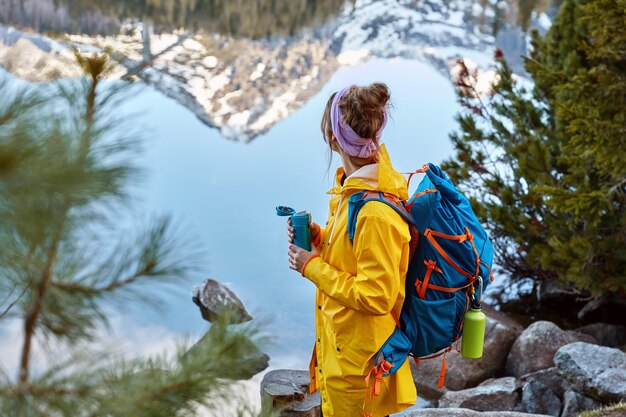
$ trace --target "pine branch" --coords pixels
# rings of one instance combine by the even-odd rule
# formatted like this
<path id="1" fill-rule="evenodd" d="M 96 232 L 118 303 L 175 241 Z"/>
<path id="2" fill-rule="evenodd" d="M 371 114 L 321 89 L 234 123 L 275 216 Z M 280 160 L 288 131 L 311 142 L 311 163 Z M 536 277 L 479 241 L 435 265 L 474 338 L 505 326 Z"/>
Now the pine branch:
<path id="1" fill-rule="evenodd" d="M 37 288 L 36 295 L 31 308 L 26 314 L 24 325 L 24 339 L 21 356 L 19 372 L 19 380 L 21 384 L 26 384 L 28 380 L 29 376 L 30 358 L 32 346 L 32 340 L 47 292 L 52 276 L 52 272 L 56 262 L 59 243 L 63 235 L 67 213 L 70 208 L 69 200 L 65 205 L 65 209 L 56 234 L 51 244 L 48 255 L 46 266 Z"/>
<path id="2" fill-rule="evenodd" d="M 102 287 L 94 287 L 73 282 L 54 281 L 51 285 L 59 289 L 71 292 L 77 292 L 83 295 L 93 297 L 104 293 L 111 292 L 117 289 L 122 288 L 135 283 L 141 279 L 150 276 L 154 272 L 156 265 L 154 262 L 147 265 L 142 269 L 129 277 L 121 279 L 115 279 L 107 285 Z"/>
<path id="3" fill-rule="evenodd" d="M 0 312 L 0 320 L 1 320 L 7 316 L 12 308 L 21 300 L 23 296 L 27 293 L 28 289 L 27 287 L 24 287 L 19 295 L 6 307 L 4 311 Z M 11 294 L 6 298 L 8 299 L 11 295 Z"/>
<path id="4" fill-rule="evenodd" d="M 32 378 L 27 385 L 0 384 L 0 415 L 4 410 L 3 405 L 14 404 L 9 414 L 18 416 L 55 415 L 66 417 L 170 417 L 174 415 L 191 415 L 198 406 L 219 412 L 221 406 L 241 407 L 241 415 L 257 415 L 247 411 L 237 392 L 233 392 L 233 383 L 240 378 L 248 378 L 266 366 L 268 358 L 261 354 L 257 347 L 264 341 L 259 335 L 259 329 L 251 325 L 234 327 L 226 325 L 230 319 L 224 313 L 202 339 L 192 347 L 181 345 L 173 358 L 168 359 L 162 355 L 146 359 L 133 359 L 103 363 L 80 352 L 72 368 L 68 368 L 69 361 L 49 370 L 38 378 Z M 27 410 L 39 410 L 32 414 Z"/>

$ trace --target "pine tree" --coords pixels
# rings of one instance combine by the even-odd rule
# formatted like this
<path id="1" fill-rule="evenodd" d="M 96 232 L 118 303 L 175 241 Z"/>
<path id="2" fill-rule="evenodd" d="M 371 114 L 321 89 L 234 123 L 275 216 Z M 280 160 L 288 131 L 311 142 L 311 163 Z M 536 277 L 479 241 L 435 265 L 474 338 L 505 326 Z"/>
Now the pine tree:
<path id="1" fill-rule="evenodd" d="M 626 77 L 626 41 L 623 26 L 626 21 L 626 0 L 564 0 L 552 26 L 543 38 L 534 32 L 531 55 L 524 62 L 534 85 L 526 85 L 514 76 L 501 53 L 496 51 L 498 70 L 495 84 L 490 94 L 482 95 L 476 89 L 477 73 L 471 73 L 463 63 L 457 82 L 459 99 L 466 109 L 458 118 L 460 131 L 451 135 L 457 156 L 443 164 L 454 179 L 472 195 L 473 207 L 491 231 L 497 251 L 497 263 L 514 278 L 531 278 L 538 281 L 559 280 L 573 285 L 580 291 L 595 294 L 624 294 L 626 290 L 626 154 L 623 150 L 625 145 Z"/>
<path id="2" fill-rule="evenodd" d="M 146 220 L 148 225 L 137 233 L 119 228 L 120 213 L 129 206 L 133 187 L 140 172 L 133 163 L 141 147 L 141 136 L 128 118 L 118 115 L 118 106 L 128 94 L 129 83 L 104 81 L 111 68 L 106 54 L 85 56 L 76 53 L 86 75 L 81 80 L 65 80 L 17 89 L 5 79 L 0 81 L 0 245 L 0 326 L 12 320 L 19 321 L 23 332 L 17 378 L 0 369 L 0 415 L 20 417 L 56 416 L 123 417 L 191 415 L 198 406 L 214 408 L 218 403 L 238 397 L 232 390 L 233 380 L 249 377 L 258 371 L 249 353 L 257 336 L 253 327 L 230 328 L 226 315 L 191 349 L 182 345 L 173 357 L 121 359 L 109 353 L 93 351 L 98 331 L 108 325 L 107 306 L 158 300 L 154 285 L 179 283 L 193 271 L 196 257 L 168 217 Z M 37 342 L 50 350 L 48 364 L 43 370 L 33 367 L 34 346 Z"/>

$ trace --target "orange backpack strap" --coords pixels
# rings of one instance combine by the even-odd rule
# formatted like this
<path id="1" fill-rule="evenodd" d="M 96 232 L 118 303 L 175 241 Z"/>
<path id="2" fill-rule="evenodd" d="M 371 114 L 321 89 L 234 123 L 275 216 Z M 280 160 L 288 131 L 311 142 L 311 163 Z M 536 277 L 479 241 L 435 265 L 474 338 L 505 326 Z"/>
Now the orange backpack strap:
<path id="1" fill-rule="evenodd" d="M 365 378 L 366 386 L 366 397 L 363 406 L 363 412 L 365 417 L 373 417 L 374 411 L 374 396 L 380 395 L 380 388 L 382 383 L 382 379 L 385 373 L 389 372 L 392 367 L 391 363 L 383 359 L 379 364 L 373 367 Z M 372 376 L 375 378 L 370 391 L 370 379 Z M 368 410 L 368 401 L 370 405 Z"/>

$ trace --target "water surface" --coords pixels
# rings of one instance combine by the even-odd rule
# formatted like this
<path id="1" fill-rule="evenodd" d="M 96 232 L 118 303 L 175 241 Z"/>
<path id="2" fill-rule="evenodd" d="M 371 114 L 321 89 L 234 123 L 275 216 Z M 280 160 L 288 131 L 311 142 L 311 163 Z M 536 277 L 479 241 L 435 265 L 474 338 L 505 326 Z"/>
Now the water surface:
<path id="1" fill-rule="evenodd" d="M 170 213 L 197 236 L 207 255 L 203 262 L 204 273 L 198 276 L 198 282 L 209 276 L 228 284 L 243 300 L 247 307 L 258 317 L 270 319 L 269 331 L 274 343 L 269 349 L 273 366 L 303 368 L 307 366 L 314 335 L 314 286 L 288 267 L 285 219 L 275 216 L 275 205 L 287 205 L 312 212 L 315 221 L 325 223 L 328 200 L 327 194 L 338 160 L 336 156 L 328 176 L 327 146 L 321 138 L 319 123 L 325 103 L 331 93 L 348 84 L 363 84 L 375 81 L 385 81 L 391 89 L 393 108 L 383 138 L 395 167 L 404 172 L 417 168 L 429 161 L 437 163 L 452 153 L 447 135 L 454 126 L 453 117 L 457 107 L 451 83 L 429 65 L 414 61 L 395 59 L 370 61 L 359 66 L 341 68 L 323 89 L 301 109 L 249 144 L 227 141 L 201 123 L 190 112 L 148 87 L 127 105 L 147 109 L 138 122 L 148 126 L 152 133 L 144 161 L 150 175 L 141 194 L 148 212 Z M 189 288 L 182 293 L 169 295 L 167 314 L 161 316 L 146 312 L 132 319 L 146 325 L 158 324 L 177 334 L 200 334 L 206 327 L 189 297 Z"/>

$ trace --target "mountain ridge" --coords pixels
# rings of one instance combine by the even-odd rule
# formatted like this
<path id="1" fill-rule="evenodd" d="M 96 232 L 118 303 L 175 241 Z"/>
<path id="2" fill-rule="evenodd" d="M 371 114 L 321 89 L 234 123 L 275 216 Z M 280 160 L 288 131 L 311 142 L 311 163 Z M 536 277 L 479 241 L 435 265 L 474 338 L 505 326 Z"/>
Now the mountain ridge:
<path id="1" fill-rule="evenodd" d="M 489 69 L 496 38 L 487 32 L 494 17 L 493 6 L 482 8 L 469 0 L 423 1 L 403 0 L 360 0 L 347 6 L 332 20 L 315 28 L 302 30 L 297 36 L 256 40 L 236 38 L 218 34 L 191 34 L 180 30 L 172 33 L 152 34 L 149 26 L 129 22 L 117 36 L 64 35 L 57 40 L 0 26 L 0 64 L 19 77 L 34 81 L 43 81 L 50 78 L 77 76 L 80 72 L 72 62 L 71 46 L 87 50 L 113 49 L 120 65 L 114 76 L 123 77 L 141 66 L 140 79 L 179 102 L 191 111 L 204 123 L 219 130 L 224 138 L 247 142 L 266 132 L 276 123 L 301 108 L 330 78 L 341 65 L 355 65 L 368 59 L 400 57 L 428 62 L 446 77 L 451 79 L 457 59 L 464 58 L 486 78 L 494 75 Z"/>

